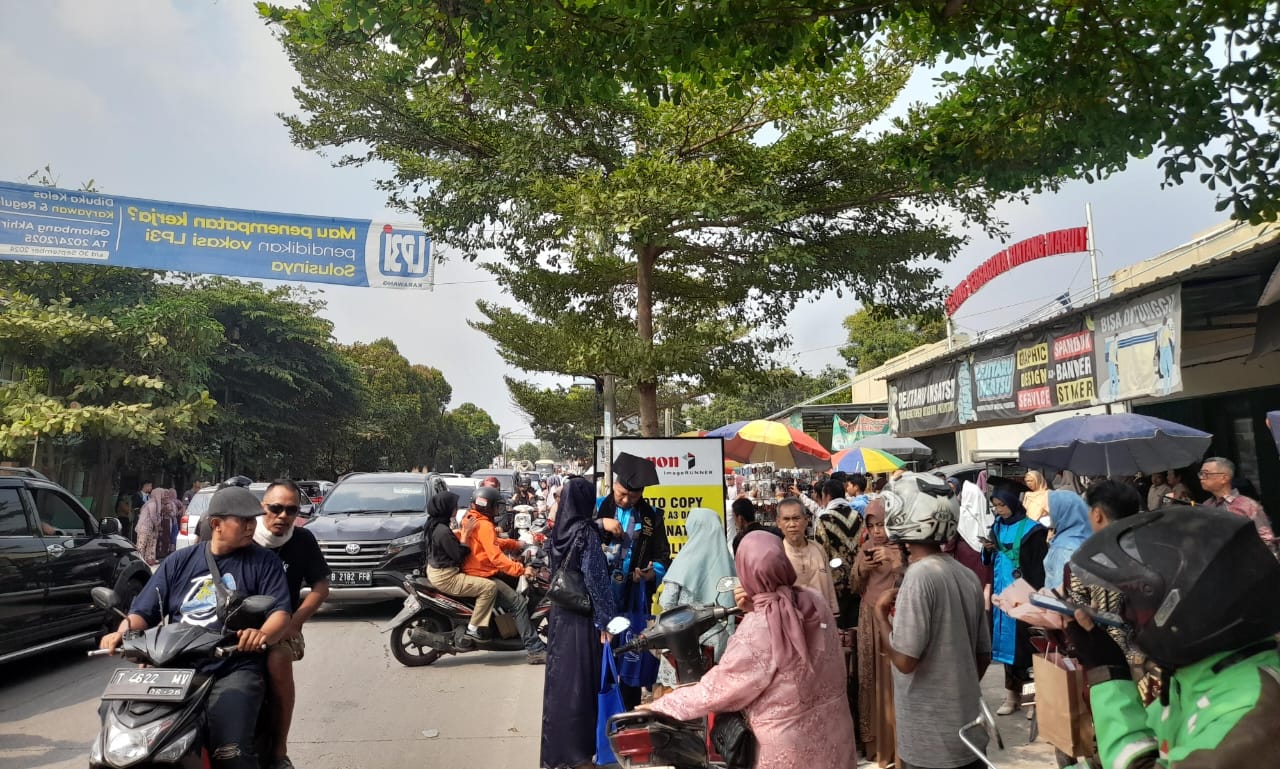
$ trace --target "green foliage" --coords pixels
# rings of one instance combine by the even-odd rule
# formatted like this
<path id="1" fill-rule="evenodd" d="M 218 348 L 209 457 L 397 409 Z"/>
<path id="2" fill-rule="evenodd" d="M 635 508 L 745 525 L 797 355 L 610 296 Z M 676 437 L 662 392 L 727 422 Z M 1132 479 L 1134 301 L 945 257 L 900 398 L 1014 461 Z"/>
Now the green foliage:
<path id="1" fill-rule="evenodd" d="M 678 104 L 623 89 L 581 102 L 556 103 L 539 98 L 483 40 L 465 40 L 465 76 L 452 72 L 442 59 L 458 49 L 439 37 L 394 26 L 395 37 L 353 21 L 340 0 L 313 0 L 300 9 L 268 11 L 303 82 L 296 92 L 302 115 L 286 119 L 296 143 L 308 149 L 356 148 L 339 163 L 383 162 L 393 170 L 383 184 L 394 204 L 418 214 L 429 231 L 470 258 L 495 248 L 502 260 L 486 265 L 519 308 L 482 301 L 483 320 L 473 324 L 495 340 L 504 359 L 518 368 L 581 375 L 615 374 L 640 392 L 640 431 L 657 434 L 659 383 L 676 382 L 708 389 L 767 367 L 767 354 L 786 340 L 780 327 L 798 300 L 834 286 L 867 301 L 910 306 L 934 298 L 937 270 L 928 260 L 948 259 L 959 245 L 943 212 L 986 224 L 990 201 L 976 188 L 921 189 L 911 174 L 889 170 L 885 145 L 867 135 L 869 126 L 896 97 L 911 69 L 902 58 L 879 49 L 834 60 L 824 76 L 783 68 L 730 87 L 685 90 Z M 403 2 L 393 7 L 430 26 L 431 12 Z M 383 19 L 383 9 L 362 3 L 359 12 Z"/>
<path id="2" fill-rule="evenodd" d="M 190 316 L 190 305 L 177 299 L 123 309 L 112 319 L 74 308 L 68 298 L 50 303 L 16 291 L 0 292 L 0 358 L 24 373 L 21 379 L 0 385 L 0 454 L 16 455 L 41 438 L 57 441 L 88 439 L 121 441 L 181 452 L 186 439 L 212 415 L 214 404 L 207 391 L 183 377 L 190 371 L 189 359 L 207 354 L 218 341 L 217 325 Z"/>
<path id="3" fill-rule="evenodd" d="M 1120 0 L 1099 4 L 1046 0 L 874 0 L 853 4 L 836 0 L 692 0 L 680 3 L 655 3 L 650 0 L 531 0 L 519 3 L 466 2 L 442 3 L 431 0 L 317 0 L 311 12 L 258 5 L 264 15 L 286 24 L 294 38 L 311 47 L 381 41 L 405 51 L 434 51 L 422 64 L 425 78 L 454 81 L 464 90 L 483 80 L 485 67 L 500 66 L 516 87 L 549 104 L 591 104 L 634 91 L 648 100 L 681 103 L 691 91 L 719 87 L 745 94 L 777 69 L 837 70 L 844 58 L 875 40 L 888 40 L 923 65 L 963 61 L 965 67 L 940 79 L 937 102 L 920 106 L 900 126 L 898 160 L 928 182 L 945 187 L 978 183 L 999 191 L 1054 189 L 1066 178 L 1098 179 L 1125 167 L 1130 158 L 1157 154 L 1170 185 L 1191 177 L 1223 193 L 1217 206 L 1238 219 L 1273 221 L 1280 208 L 1280 141 L 1274 131 L 1280 108 L 1280 15 L 1269 1 L 1189 2 L 1182 0 Z"/>
<path id="4" fill-rule="evenodd" d="M 486 412 L 474 404 L 466 402 L 445 414 L 445 426 L 444 437 L 440 444 L 433 469 L 440 471 L 452 471 L 468 473 L 491 466 L 492 460 L 502 451 L 498 426 Z"/>
<path id="5" fill-rule="evenodd" d="M 847 373 L 829 366 L 816 375 L 781 368 L 770 371 L 760 380 L 747 382 L 735 392 L 709 395 L 698 404 L 687 406 L 684 411 L 684 420 L 690 429 L 713 430 L 736 421 L 762 419 L 848 382 Z M 848 402 L 848 391 L 835 394 L 822 402 Z"/>
<path id="6" fill-rule="evenodd" d="M 871 305 L 863 308 L 845 318 L 842 324 L 848 333 L 848 344 L 840 348 L 840 353 L 851 367 L 864 371 L 868 371 L 881 365 L 888 360 L 923 345 L 941 340 L 946 336 L 946 325 L 941 313 L 936 311 L 897 317 L 880 306 Z"/>
<path id="7" fill-rule="evenodd" d="M 531 442 L 524 442 L 514 449 L 513 454 L 514 458 L 518 460 L 524 460 L 530 462 L 537 462 L 541 457 L 541 453 L 538 445 Z"/>

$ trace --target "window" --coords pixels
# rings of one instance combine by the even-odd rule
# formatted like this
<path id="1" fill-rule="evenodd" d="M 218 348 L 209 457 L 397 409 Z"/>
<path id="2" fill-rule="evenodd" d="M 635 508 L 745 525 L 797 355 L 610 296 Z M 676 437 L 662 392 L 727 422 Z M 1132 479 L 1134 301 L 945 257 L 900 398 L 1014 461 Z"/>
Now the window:
<path id="1" fill-rule="evenodd" d="M 43 533 L 48 534 L 60 533 L 75 536 L 83 536 L 92 532 L 92 527 L 73 503 L 60 493 L 49 489 L 33 489 L 32 492 Z"/>
<path id="2" fill-rule="evenodd" d="M 0 536 L 28 536 L 32 534 L 21 499 L 18 489 L 8 488 L 0 490 Z"/>

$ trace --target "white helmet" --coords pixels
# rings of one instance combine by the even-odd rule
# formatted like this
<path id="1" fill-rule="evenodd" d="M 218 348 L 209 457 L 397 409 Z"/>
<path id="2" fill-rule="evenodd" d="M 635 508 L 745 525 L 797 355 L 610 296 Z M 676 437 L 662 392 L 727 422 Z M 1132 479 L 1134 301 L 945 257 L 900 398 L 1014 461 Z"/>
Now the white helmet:
<path id="1" fill-rule="evenodd" d="M 909 472 L 889 483 L 882 496 L 885 508 L 885 526 L 888 537 L 893 541 L 908 543 L 932 543 L 943 544 L 949 541 L 956 532 L 960 506 L 950 487 L 943 479 L 928 474 Z"/>

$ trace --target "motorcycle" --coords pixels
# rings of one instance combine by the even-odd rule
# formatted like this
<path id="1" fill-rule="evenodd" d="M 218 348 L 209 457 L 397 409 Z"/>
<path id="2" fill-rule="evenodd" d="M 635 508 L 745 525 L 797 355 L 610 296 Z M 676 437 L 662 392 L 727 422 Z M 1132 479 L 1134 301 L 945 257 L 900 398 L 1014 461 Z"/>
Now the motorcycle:
<path id="1" fill-rule="evenodd" d="M 643 767 L 671 767 L 675 769 L 703 769 L 726 766 L 709 741 L 716 717 L 682 721 L 651 711 L 631 711 L 618 714 L 608 720 L 606 731 L 615 756 L 622 769 L 639 769 Z M 712 648 L 700 643 L 701 637 L 716 625 L 741 613 L 739 609 L 720 606 L 682 605 L 663 612 L 651 627 L 614 651 L 617 656 L 636 651 L 662 650 L 673 667 L 680 685 L 697 683 L 714 665 Z M 615 635 L 626 630 L 631 625 L 624 616 L 610 622 L 608 630 Z M 736 581 L 725 577 L 718 586 L 721 593 L 732 591 Z"/>
<path id="2" fill-rule="evenodd" d="M 389 632 L 391 652 L 397 661 L 406 666 L 414 667 L 431 665 L 445 654 L 457 655 L 478 651 L 520 651 L 524 649 L 523 640 L 514 631 L 514 623 L 506 626 L 508 638 L 501 632 L 509 619 L 501 608 L 495 607 L 489 626 L 489 637 L 482 640 L 467 638 L 466 632 L 474 607 L 475 598 L 461 598 L 448 595 L 433 585 L 425 575 L 402 578 L 407 595 L 400 613 L 381 628 L 382 632 Z M 548 559 L 542 547 L 533 544 L 523 550 L 523 561 L 534 569 L 533 577 L 521 577 L 517 588 L 528 600 L 531 624 L 545 643 L 551 601 L 546 597 L 551 577 Z"/>
<path id="3" fill-rule="evenodd" d="M 206 730 L 205 706 L 215 678 L 197 671 L 196 664 L 203 659 L 226 657 L 237 652 L 236 630 L 260 627 L 274 604 L 272 596 L 248 596 L 229 608 L 222 632 L 191 625 L 166 622 L 146 630 L 127 632 L 117 653 L 126 660 L 145 666 L 115 669 L 101 698 L 105 706 L 101 710 L 102 726 L 90 749 L 90 766 L 94 769 L 141 769 L 178 766 L 191 769 L 208 766 L 202 738 Z M 124 617 L 117 593 L 101 586 L 91 590 L 95 605 Z M 259 724 L 257 746 L 264 768 L 272 755 L 270 740 L 274 732 L 268 725 Z M 88 656 L 107 655 L 109 650 L 93 650 Z"/>

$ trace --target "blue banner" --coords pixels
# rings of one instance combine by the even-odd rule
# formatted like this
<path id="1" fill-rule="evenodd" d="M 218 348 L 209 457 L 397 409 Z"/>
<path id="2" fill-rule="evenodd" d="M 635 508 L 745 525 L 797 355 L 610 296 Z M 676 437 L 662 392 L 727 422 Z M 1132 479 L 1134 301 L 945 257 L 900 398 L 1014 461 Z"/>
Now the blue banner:
<path id="1" fill-rule="evenodd" d="M 0 181 L 0 259 L 79 263 L 252 278 L 388 288 L 431 289 L 430 241 L 421 229 L 384 222 L 286 214 L 155 201 Z"/>

